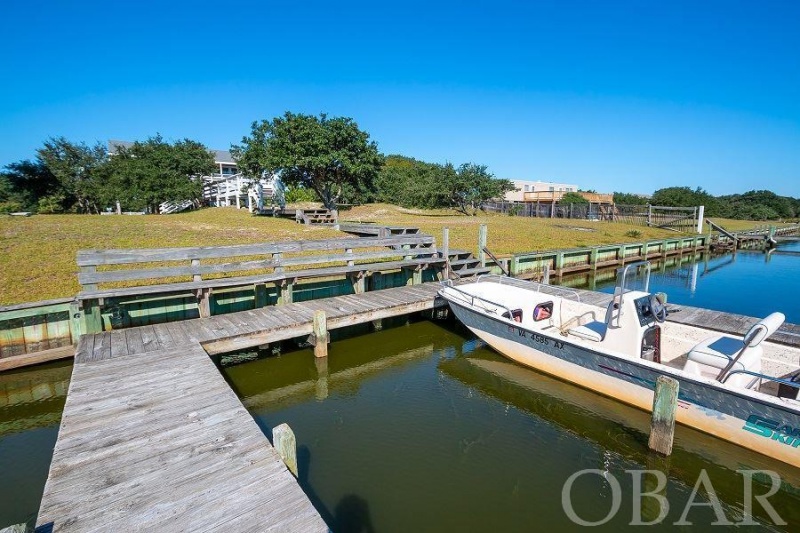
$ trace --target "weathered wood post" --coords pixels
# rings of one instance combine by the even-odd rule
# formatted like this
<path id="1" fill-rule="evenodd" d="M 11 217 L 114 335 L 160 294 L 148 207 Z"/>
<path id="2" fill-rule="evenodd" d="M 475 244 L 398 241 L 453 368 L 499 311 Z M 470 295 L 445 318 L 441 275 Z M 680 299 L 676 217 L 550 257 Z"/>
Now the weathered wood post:
<path id="1" fill-rule="evenodd" d="M 448 280 L 450 276 L 449 246 L 449 228 L 443 228 L 442 245 L 442 255 L 444 260 L 445 260 L 443 272 L 443 280 Z"/>
<path id="2" fill-rule="evenodd" d="M 273 446 L 292 474 L 298 478 L 297 456 L 296 449 L 296 439 L 294 434 L 288 424 L 284 423 L 272 429 L 273 442 Z"/>
<path id="3" fill-rule="evenodd" d="M 766 242 L 767 246 L 767 248 L 771 248 L 775 246 L 777 243 L 776 239 L 775 241 L 776 230 L 776 226 L 769 226 L 768 234 Z"/>
<path id="4" fill-rule="evenodd" d="M 328 396 L 328 379 L 329 375 L 328 370 L 328 357 L 322 357 L 320 358 L 315 358 L 315 364 L 317 372 L 317 379 L 315 383 L 315 398 L 319 401 L 325 400 Z"/>
<path id="5" fill-rule="evenodd" d="M 314 351 L 315 357 L 327 357 L 328 353 L 327 345 L 328 341 L 327 321 L 325 312 L 321 310 L 317 310 L 314 314 L 313 321 Z"/>
<path id="6" fill-rule="evenodd" d="M 478 256 L 480 261 L 481 267 L 485 267 L 486 261 L 486 255 L 484 249 L 487 245 L 487 224 L 481 224 L 479 228 Z"/>
<path id="7" fill-rule="evenodd" d="M 677 380 L 664 376 L 658 376 L 654 393 L 651 427 L 648 445 L 650 449 L 665 455 L 671 455 L 673 443 L 679 384 Z"/>

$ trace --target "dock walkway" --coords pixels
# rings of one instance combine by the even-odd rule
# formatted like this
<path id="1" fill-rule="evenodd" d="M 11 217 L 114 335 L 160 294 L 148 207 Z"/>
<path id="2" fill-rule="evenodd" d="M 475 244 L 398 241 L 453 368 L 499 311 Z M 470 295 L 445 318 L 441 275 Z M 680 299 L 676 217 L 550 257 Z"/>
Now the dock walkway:
<path id="1" fill-rule="evenodd" d="M 434 301 L 439 284 L 431 283 L 263 308 L 218 316 L 84 335 L 78 345 L 70 387 L 37 522 L 37 531 L 71 532 L 76 531 L 328 531 L 328 527 L 244 406 L 208 356 L 311 334 L 314 311 L 325 310 L 329 330 L 430 309 L 443 303 Z"/>

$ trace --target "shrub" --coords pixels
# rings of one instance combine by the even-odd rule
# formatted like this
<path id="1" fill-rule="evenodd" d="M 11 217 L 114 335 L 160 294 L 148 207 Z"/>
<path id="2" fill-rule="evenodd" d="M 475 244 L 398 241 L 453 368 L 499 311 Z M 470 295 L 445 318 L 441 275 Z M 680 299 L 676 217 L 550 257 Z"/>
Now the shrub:
<path id="1" fill-rule="evenodd" d="M 0 202 L 0 214 L 5 214 L 22 211 L 24 210 L 24 206 L 19 201 L 9 200 L 4 202 Z"/>
<path id="2" fill-rule="evenodd" d="M 625 233 L 625 236 L 633 238 L 639 238 L 643 235 L 641 231 L 637 230 L 630 230 Z"/>
<path id="3" fill-rule="evenodd" d="M 64 196 L 56 194 L 40 198 L 38 202 L 38 213 L 43 214 L 59 214 L 64 212 L 63 201 L 64 203 Z"/>
<path id="4" fill-rule="evenodd" d="M 320 200 L 314 190 L 300 186 L 294 187 L 290 186 L 286 188 L 285 195 L 286 204 L 287 203 L 315 202 Z"/>

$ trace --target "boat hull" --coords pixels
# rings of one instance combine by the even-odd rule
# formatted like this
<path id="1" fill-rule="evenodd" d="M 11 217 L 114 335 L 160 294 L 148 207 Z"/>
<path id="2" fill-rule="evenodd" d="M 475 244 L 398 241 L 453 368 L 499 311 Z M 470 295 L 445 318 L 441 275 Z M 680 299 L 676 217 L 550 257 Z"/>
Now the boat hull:
<path id="1" fill-rule="evenodd" d="M 651 413 L 655 383 L 659 375 L 665 375 L 679 381 L 679 396 L 676 421 L 681 424 L 774 458 L 800 468 L 800 413 L 790 405 L 738 391 L 724 388 L 721 384 L 691 377 L 681 372 L 662 365 L 590 350 L 555 333 L 535 332 L 472 308 L 459 302 L 448 299 L 457 318 L 477 336 L 502 355 L 518 363 Z"/>

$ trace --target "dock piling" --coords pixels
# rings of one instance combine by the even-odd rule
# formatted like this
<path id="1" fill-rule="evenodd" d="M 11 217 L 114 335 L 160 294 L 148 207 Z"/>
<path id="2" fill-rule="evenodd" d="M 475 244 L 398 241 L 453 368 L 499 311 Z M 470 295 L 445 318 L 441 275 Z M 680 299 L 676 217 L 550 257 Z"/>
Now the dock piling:
<path id="1" fill-rule="evenodd" d="M 296 446 L 296 439 L 292 430 L 288 424 L 284 423 L 272 429 L 273 439 L 273 446 L 280 456 L 286 465 L 289 471 L 296 477 L 298 477 L 297 457 Z"/>
<path id="2" fill-rule="evenodd" d="M 318 310 L 314 312 L 313 323 L 314 353 L 315 357 L 327 357 L 328 353 L 327 345 L 328 341 L 327 321 L 325 312 L 321 310 Z"/>
<path id="3" fill-rule="evenodd" d="M 479 227 L 478 257 L 479 258 L 481 267 L 486 267 L 486 254 L 484 250 L 487 246 L 487 225 L 482 223 Z"/>
<path id="4" fill-rule="evenodd" d="M 450 277 L 450 271 L 449 248 L 449 228 L 443 228 L 442 247 L 442 256 L 445 261 L 444 265 L 443 280 L 448 280 Z"/>
<path id="5" fill-rule="evenodd" d="M 658 376 L 654 393 L 651 427 L 648 445 L 650 449 L 667 456 L 671 454 L 673 443 L 679 384 L 677 380 L 664 376 Z"/>

